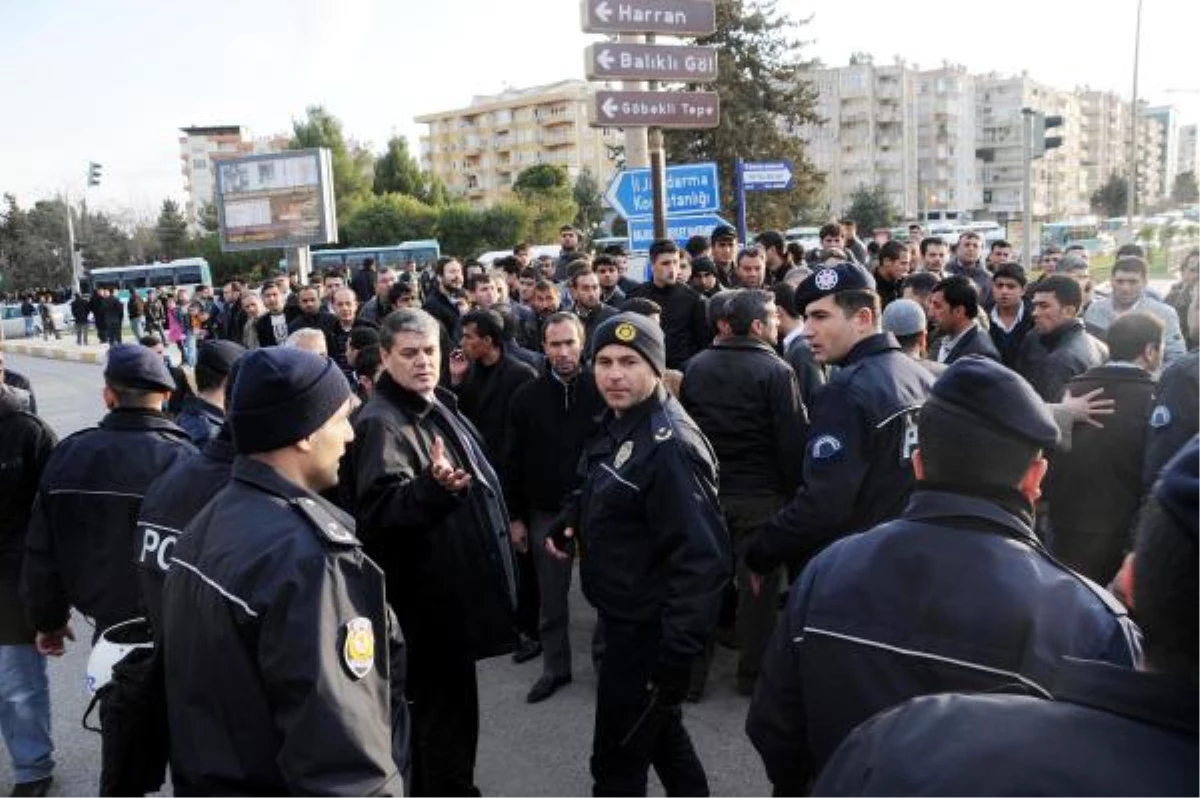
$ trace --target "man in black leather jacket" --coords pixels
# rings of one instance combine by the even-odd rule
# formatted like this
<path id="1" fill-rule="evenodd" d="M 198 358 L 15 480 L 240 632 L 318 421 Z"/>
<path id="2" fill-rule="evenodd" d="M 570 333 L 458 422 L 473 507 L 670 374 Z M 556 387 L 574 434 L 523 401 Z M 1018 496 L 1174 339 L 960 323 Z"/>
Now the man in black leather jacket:
<path id="1" fill-rule="evenodd" d="M 1106 346 L 1087 332 L 1079 314 L 1083 299 L 1082 289 L 1071 277 L 1050 274 L 1034 287 L 1032 307 L 1035 334 L 1026 335 L 1013 368 L 1029 381 L 1045 402 L 1054 403 L 1061 401 L 1068 382 L 1077 375 L 1104 362 L 1109 357 Z"/>

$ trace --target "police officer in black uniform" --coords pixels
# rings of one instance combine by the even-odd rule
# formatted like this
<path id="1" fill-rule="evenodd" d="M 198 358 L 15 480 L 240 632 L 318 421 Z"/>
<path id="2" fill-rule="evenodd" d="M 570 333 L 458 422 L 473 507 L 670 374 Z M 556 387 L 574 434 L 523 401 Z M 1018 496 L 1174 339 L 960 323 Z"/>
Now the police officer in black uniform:
<path id="1" fill-rule="evenodd" d="M 1198 588 L 1197 569 L 1198 463 L 1200 451 L 1195 437 L 1166 468 L 1139 520 L 1133 567 L 1133 604 L 1146 639 L 1145 661 L 1138 671 L 1080 659 L 1064 660 L 1051 686 L 1054 702 L 1030 696 L 949 694 L 916 698 L 863 724 L 840 746 L 816 783 L 815 795 L 1194 795 L 1200 792 L 1200 747 L 1198 743 Z"/>
<path id="2" fill-rule="evenodd" d="M 1045 697 L 1064 656 L 1096 660 L 1127 669 L 1134 666 L 1141 652 L 1136 628 L 1114 597 L 1053 559 L 1033 533 L 1033 509 L 1047 465 L 1041 453 L 1057 444 L 1060 435 L 1049 410 L 1026 380 L 995 361 L 971 355 L 952 364 L 936 382 L 919 418 L 919 448 L 912 458 L 918 486 L 899 519 L 837 541 L 811 560 L 791 590 L 788 606 L 766 657 L 746 724 L 747 734 L 761 755 L 777 794 L 801 794 L 847 733 L 874 714 L 917 695 L 940 692 L 1006 690 Z"/>
<path id="3" fill-rule="evenodd" d="M 113 345 L 108 352 L 103 399 L 110 412 L 94 427 L 72 435 L 58 445 L 43 475 L 27 539 L 26 558 L 22 574 L 22 594 L 38 636 L 38 648 L 48 655 L 61 655 L 65 638 L 73 637 L 68 623 L 70 606 L 95 619 L 97 633 L 141 614 L 140 599 L 133 562 L 137 518 L 146 487 L 177 460 L 195 452 L 185 433 L 159 410 L 176 387 L 161 357 L 138 345 Z"/>
<path id="4" fill-rule="evenodd" d="M 198 455 L 179 459 L 147 489 L 138 520 L 138 536 L 135 559 L 146 615 L 157 639 L 161 641 L 162 586 L 181 532 L 229 481 L 235 455 L 231 427 L 227 422 L 223 422 L 217 434 L 202 447 Z M 229 365 L 225 388 L 224 408 L 231 407 L 232 391 L 240 365 L 240 357 Z"/>
<path id="5" fill-rule="evenodd" d="M 871 276 L 863 269 L 849 262 L 820 268 L 795 292 L 796 310 L 805 316 L 804 335 L 818 364 L 840 366 L 810 408 L 811 423 L 804 456 L 802 485 L 790 502 L 754 536 L 744 557 L 748 567 L 757 574 L 768 574 L 785 562 L 796 568 L 833 540 L 895 517 L 902 509 L 913 486 L 911 455 L 916 443 L 916 415 L 934 380 L 932 374 L 902 352 L 893 334 L 880 332 L 881 310 Z"/>
<path id="6" fill-rule="evenodd" d="M 162 625 L 175 794 L 400 794 L 407 749 L 407 718 L 403 695 L 403 652 L 398 627 L 385 601 L 383 573 L 361 550 L 352 519 L 317 494 L 336 484 L 340 457 L 352 437 L 349 384 L 331 359 L 276 346 L 247 354 L 234 387 L 229 420 L 237 453 L 230 483 L 210 501 L 180 537 L 164 584 Z"/>
<path id="7" fill-rule="evenodd" d="M 606 635 L 606 651 L 600 670 L 591 768 L 596 795 L 645 795 L 649 767 L 653 765 L 669 795 L 708 795 L 707 779 L 682 722 L 680 705 L 687 691 L 691 664 L 701 655 L 715 628 L 722 591 L 731 574 L 730 544 L 717 499 L 717 464 L 711 446 L 680 404 L 662 388 L 661 377 L 666 367 L 663 333 L 650 319 L 624 312 L 600 324 L 593 343 L 596 383 L 608 407 L 601 429 L 584 450 L 585 481 L 560 520 L 570 528 L 547 538 L 547 552 L 565 558 L 564 548 L 577 531 L 587 551 L 580 564 L 584 594 L 597 609 Z"/>

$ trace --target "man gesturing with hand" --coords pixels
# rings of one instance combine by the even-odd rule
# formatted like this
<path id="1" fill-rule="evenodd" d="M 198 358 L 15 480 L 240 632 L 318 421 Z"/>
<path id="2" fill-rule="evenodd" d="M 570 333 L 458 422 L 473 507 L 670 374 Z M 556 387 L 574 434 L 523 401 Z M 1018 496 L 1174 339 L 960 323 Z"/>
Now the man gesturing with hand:
<path id="1" fill-rule="evenodd" d="M 453 393 L 438 387 L 441 359 L 438 322 L 423 310 L 401 309 L 383 318 L 380 333 L 384 373 L 378 378 L 376 392 L 355 419 L 356 442 L 350 464 L 357 509 L 358 532 L 370 556 L 385 569 L 389 601 L 399 620 L 409 649 L 408 686 L 413 724 L 413 793 L 420 795 L 478 795 L 473 778 L 480 722 L 475 661 L 511 652 L 514 648 L 515 577 L 508 518 L 499 479 L 485 455 L 475 428 L 459 413 Z"/>

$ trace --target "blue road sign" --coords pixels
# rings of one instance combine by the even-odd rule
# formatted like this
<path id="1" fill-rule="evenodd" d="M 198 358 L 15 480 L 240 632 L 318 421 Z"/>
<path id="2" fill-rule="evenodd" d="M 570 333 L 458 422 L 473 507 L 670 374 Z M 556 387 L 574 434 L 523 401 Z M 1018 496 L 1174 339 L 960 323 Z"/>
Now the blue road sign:
<path id="1" fill-rule="evenodd" d="M 741 174 L 741 183 L 744 191 L 783 191 L 790 190 L 793 186 L 793 166 L 791 162 L 786 160 L 777 161 L 745 162 L 740 162 Z"/>
<path id="2" fill-rule="evenodd" d="M 729 224 L 726 220 L 714 214 L 702 214 L 700 215 L 681 215 L 667 218 L 667 237 L 673 240 L 682 247 L 690 237 L 697 235 L 709 236 L 716 225 Z M 646 252 L 655 239 L 652 219 L 630 219 L 628 225 L 630 250 L 636 252 Z"/>
<path id="3" fill-rule="evenodd" d="M 720 210 L 717 164 L 709 162 L 669 166 L 666 170 L 666 205 L 668 215 L 714 213 Z M 652 188 L 649 169 L 631 169 L 615 174 L 604 196 L 611 207 L 621 216 L 627 219 L 651 218 L 653 214 Z"/>

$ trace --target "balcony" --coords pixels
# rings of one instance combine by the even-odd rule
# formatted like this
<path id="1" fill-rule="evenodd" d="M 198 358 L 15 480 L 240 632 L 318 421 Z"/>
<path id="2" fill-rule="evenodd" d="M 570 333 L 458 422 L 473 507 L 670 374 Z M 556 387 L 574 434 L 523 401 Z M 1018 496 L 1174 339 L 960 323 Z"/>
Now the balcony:
<path id="1" fill-rule="evenodd" d="M 493 147 L 499 152 L 507 152 L 512 150 L 514 145 L 514 137 L 509 135 L 505 135 L 501 136 L 496 136 L 493 140 Z"/>

